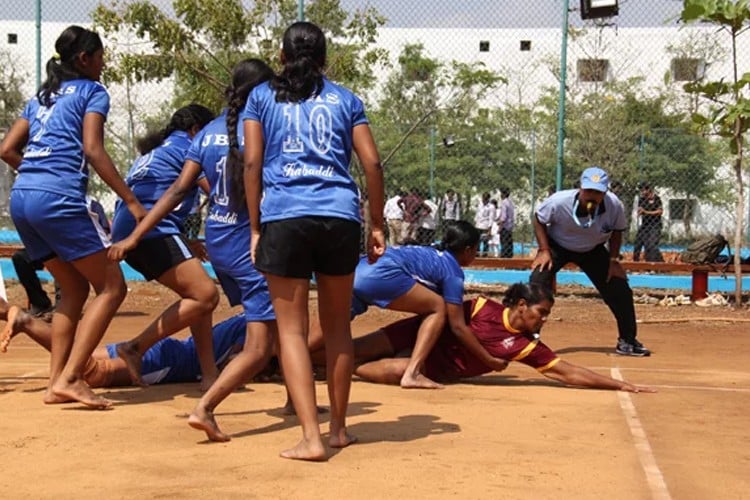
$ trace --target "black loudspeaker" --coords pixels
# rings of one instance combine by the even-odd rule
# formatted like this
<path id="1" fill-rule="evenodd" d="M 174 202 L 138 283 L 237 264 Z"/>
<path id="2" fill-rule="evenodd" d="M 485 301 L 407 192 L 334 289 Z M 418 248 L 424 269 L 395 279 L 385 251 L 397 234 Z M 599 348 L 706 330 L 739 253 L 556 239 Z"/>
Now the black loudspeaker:
<path id="1" fill-rule="evenodd" d="M 581 0 L 580 5 L 581 18 L 584 20 L 616 16 L 618 13 L 618 0 Z"/>

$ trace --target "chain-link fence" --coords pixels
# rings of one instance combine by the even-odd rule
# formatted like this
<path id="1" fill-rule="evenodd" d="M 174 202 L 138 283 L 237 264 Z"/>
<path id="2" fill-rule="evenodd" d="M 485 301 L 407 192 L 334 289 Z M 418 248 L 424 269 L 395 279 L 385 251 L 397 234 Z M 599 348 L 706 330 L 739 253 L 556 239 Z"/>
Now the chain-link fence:
<path id="1" fill-rule="evenodd" d="M 37 85 L 37 71 L 51 55 L 55 38 L 70 22 L 95 27 L 105 39 L 108 63 L 105 79 L 113 100 L 106 133 L 110 153 L 124 173 L 135 157 L 134 139 L 163 122 L 176 107 L 195 100 L 218 111 L 232 64 L 243 56 L 261 56 L 276 65 L 282 30 L 298 17 L 301 3 L 305 18 L 321 25 L 329 36 L 329 75 L 363 96 L 386 170 L 387 199 L 411 191 L 436 208 L 422 213 L 406 235 L 427 243 L 438 238 L 446 216 L 446 192 L 452 190 L 461 205 L 461 218 L 474 222 L 484 192 L 500 205 L 504 187 L 515 206 L 515 255 L 526 253 L 534 244 L 530 220 L 535 204 L 557 188 L 571 188 L 585 166 L 599 165 L 608 171 L 631 219 L 625 250 L 635 243 L 647 246 L 639 258 L 655 258 L 654 244 L 664 255 L 707 233 L 733 234 L 738 219 L 735 206 L 737 187 L 727 146 L 692 126 L 690 113 L 709 109 L 709 103 L 684 89 L 685 82 L 731 78 L 732 56 L 729 38 L 719 30 L 704 25 L 684 26 L 678 22 L 683 2 L 671 0 L 619 0 L 619 16 L 582 21 L 577 0 L 395 2 L 390 0 L 295 1 L 117 1 L 80 0 L 74 4 L 39 0 L 11 0 L 3 11 L 0 55 L 5 65 L 0 88 L 2 128 L 6 128 Z M 740 67 L 750 67 L 750 40 L 740 38 L 737 51 Z M 91 187 L 111 212 L 115 198 L 98 182 Z M 0 211 L 7 212 L 8 169 L 0 186 Z M 654 207 L 659 200 L 663 214 L 642 215 L 644 205 Z M 741 230 L 748 239 L 747 213 Z"/>

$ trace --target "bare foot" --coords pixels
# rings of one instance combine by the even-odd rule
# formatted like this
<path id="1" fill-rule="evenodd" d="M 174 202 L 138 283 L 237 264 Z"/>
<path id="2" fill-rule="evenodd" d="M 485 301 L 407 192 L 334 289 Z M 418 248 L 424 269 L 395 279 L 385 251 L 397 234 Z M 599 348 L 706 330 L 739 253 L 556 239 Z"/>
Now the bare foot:
<path id="1" fill-rule="evenodd" d="M 230 436 L 221 432 L 216 422 L 212 412 L 200 406 L 197 406 L 190 415 L 188 419 L 188 424 L 193 428 L 204 431 L 210 441 L 219 442 L 226 442 L 231 440 Z"/>
<path id="2" fill-rule="evenodd" d="M 7 352 L 7 348 L 11 340 L 20 330 L 20 326 L 22 325 L 26 315 L 19 307 L 11 305 L 7 313 L 7 322 L 4 328 L 0 334 L 0 352 Z"/>
<path id="3" fill-rule="evenodd" d="M 333 448 L 344 448 L 348 446 L 357 442 L 358 440 L 355 436 L 348 434 L 345 429 L 340 429 L 338 432 L 332 431 L 331 432 L 329 440 L 329 445 Z"/>
<path id="4" fill-rule="evenodd" d="M 111 407 L 112 402 L 107 399 L 95 394 L 87 384 L 83 380 L 79 379 L 72 382 L 68 382 L 61 376 L 50 388 L 52 395 L 60 399 L 74 400 L 94 409 L 106 409 Z"/>
<path id="5" fill-rule="evenodd" d="M 118 356 L 126 362 L 127 369 L 133 383 L 134 384 L 143 387 L 148 386 L 143 381 L 141 375 L 142 357 L 137 348 L 136 344 L 132 342 L 125 342 L 117 344 L 116 349 Z"/>
<path id="6" fill-rule="evenodd" d="M 54 394 L 49 387 L 45 392 L 43 399 L 44 404 L 61 404 L 68 403 L 76 401 L 71 398 L 62 397 Z"/>
<path id="7" fill-rule="evenodd" d="M 304 439 L 293 448 L 281 452 L 280 456 L 287 459 L 311 461 L 326 461 L 327 457 L 326 452 L 321 440 L 311 441 Z"/>
<path id="8" fill-rule="evenodd" d="M 411 388 L 432 389 L 442 389 L 443 385 L 435 382 L 420 373 L 410 374 L 405 373 L 400 382 L 400 386 L 407 389 Z"/>

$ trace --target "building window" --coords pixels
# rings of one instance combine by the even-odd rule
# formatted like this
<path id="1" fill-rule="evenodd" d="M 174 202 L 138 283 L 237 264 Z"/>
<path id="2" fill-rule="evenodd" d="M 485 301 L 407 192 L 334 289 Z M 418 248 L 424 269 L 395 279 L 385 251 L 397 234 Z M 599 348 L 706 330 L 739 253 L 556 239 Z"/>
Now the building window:
<path id="1" fill-rule="evenodd" d="M 670 199 L 668 203 L 669 213 L 669 221 L 692 221 L 696 212 L 697 200 L 693 199 Z"/>
<path id="2" fill-rule="evenodd" d="M 702 59 L 692 58 L 674 58 L 671 62 L 671 70 L 673 81 L 695 81 L 703 78 L 705 71 L 705 63 Z"/>
<path id="3" fill-rule="evenodd" d="M 579 59 L 577 62 L 577 66 L 578 80 L 584 82 L 603 82 L 607 81 L 610 67 L 609 66 L 609 60 L 605 59 Z"/>
<path id="4" fill-rule="evenodd" d="M 488 41 L 480 41 L 479 44 L 479 51 L 482 52 L 489 52 L 490 48 L 490 42 Z"/>
<path id="5" fill-rule="evenodd" d="M 7 43 L 10 44 L 17 44 L 18 42 L 18 35 L 15 33 L 8 33 L 7 36 Z"/>
<path id="6" fill-rule="evenodd" d="M 531 41 L 529 40 L 521 40 L 520 43 L 520 50 L 523 51 L 530 51 L 531 49 Z"/>

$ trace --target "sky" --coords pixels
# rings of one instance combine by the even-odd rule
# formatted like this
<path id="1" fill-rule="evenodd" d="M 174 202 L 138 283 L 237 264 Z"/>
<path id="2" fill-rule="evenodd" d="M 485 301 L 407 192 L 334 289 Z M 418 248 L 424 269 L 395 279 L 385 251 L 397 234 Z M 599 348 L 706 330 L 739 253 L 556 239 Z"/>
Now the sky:
<path id="1" fill-rule="evenodd" d="M 432 0 L 428 2 L 421 0 L 340 0 L 345 11 L 366 6 L 374 7 L 389 20 L 386 26 L 397 28 L 420 27 L 449 28 L 508 28 L 531 27 L 547 28 L 561 26 L 563 0 Z M 62 22 L 85 22 L 90 20 L 88 14 L 98 4 L 100 0 L 71 0 L 63 2 L 56 0 L 0 0 L 0 19 L 24 20 L 34 20 L 37 1 L 41 2 L 43 20 Z M 619 26 L 661 26 L 674 23 L 682 7 L 682 0 L 619 0 L 620 14 L 611 20 Z M 580 24 L 579 12 L 580 0 L 569 0 L 571 11 L 569 17 L 571 24 Z M 152 0 L 153 4 L 171 6 L 171 0 Z"/>

